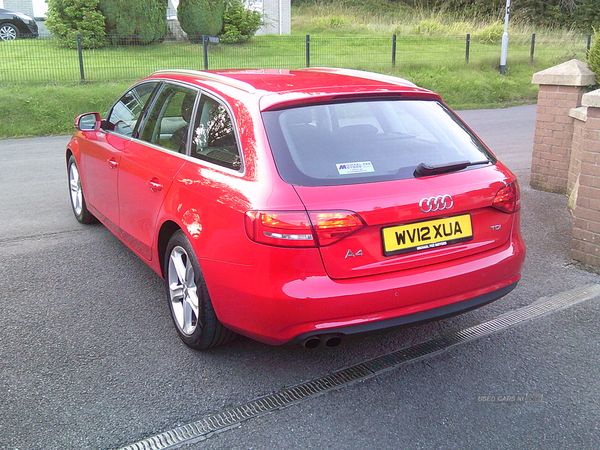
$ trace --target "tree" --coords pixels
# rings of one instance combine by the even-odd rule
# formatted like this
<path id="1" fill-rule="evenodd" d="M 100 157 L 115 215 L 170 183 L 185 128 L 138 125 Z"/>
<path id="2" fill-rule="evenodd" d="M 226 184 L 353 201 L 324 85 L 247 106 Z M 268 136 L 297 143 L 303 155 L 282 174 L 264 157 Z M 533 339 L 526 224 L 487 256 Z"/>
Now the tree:
<path id="1" fill-rule="evenodd" d="M 262 23 L 262 15 L 257 11 L 247 10 L 242 0 L 230 0 L 227 5 L 223 18 L 224 24 L 220 40 L 225 43 L 237 43 L 249 40 L 258 30 Z"/>
<path id="2" fill-rule="evenodd" d="M 224 0 L 180 0 L 177 12 L 178 19 L 182 28 L 187 34 L 189 39 L 193 42 L 200 42 L 202 35 L 214 36 L 220 33 L 223 27 L 223 17 L 226 5 Z"/>
<path id="3" fill-rule="evenodd" d="M 60 45 L 69 48 L 77 48 L 76 36 L 80 34 L 83 48 L 97 48 L 106 45 L 104 15 L 98 10 L 99 0 L 48 0 L 48 11 L 45 25 Z"/>
<path id="4" fill-rule="evenodd" d="M 143 45 L 162 42 L 168 32 L 166 14 L 167 0 L 99 0 L 99 7 L 106 18 L 106 32 L 114 44 L 137 45 Z"/>
<path id="5" fill-rule="evenodd" d="M 598 5 L 598 0 L 579 0 L 573 15 L 573 25 L 577 28 L 585 32 L 590 33 L 596 31 L 596 32 L 600 31 L 600 5 Z"/>

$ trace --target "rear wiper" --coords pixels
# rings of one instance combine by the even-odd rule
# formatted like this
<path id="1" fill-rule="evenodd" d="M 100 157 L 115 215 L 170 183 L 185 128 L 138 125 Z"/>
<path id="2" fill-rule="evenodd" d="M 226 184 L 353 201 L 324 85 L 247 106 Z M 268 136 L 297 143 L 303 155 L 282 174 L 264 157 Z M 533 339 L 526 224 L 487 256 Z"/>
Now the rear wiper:
<path id="1" fill-rule="evenodd" d="M 441 174 L 453 172 L 462 170 L 469 166 L 476 165 L 485 164 L 489 163 L 488 159 L 483 161 L 472 162 L 468 161 L 461 161 L 453 162 L 437 165 L 432 165 L 424 163 L 419 164 L 414 171 L 413 176 L 416 177 L 421 177 Z"/>

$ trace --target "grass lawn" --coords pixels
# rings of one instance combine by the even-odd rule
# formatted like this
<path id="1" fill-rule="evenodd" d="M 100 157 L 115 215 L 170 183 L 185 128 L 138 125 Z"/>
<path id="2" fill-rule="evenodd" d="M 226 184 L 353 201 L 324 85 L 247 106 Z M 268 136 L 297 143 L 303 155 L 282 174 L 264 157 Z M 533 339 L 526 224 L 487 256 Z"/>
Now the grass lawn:
<path id="1" fill-rule="evenodd" d="M 531 36 L 527 31 L 511 34 L 506 75 L 500 75 L 498 71 L 500 48 L 496 35 L 474 29 L 466 62 L 466 35 L 469 25 L 459 22 L 465 34 L 447 34 L 460 28 L 457 24 L 449 25 L 437 34 L 428 32 L 415 35 L 414 29 L 388 23 L 379 18 L 361 19 L 357 16 L 316 16 L 313 10 L 296 13 L 296 20 L 301 23 L 290 36 L 256 36 L 249 43 L 234 45 L 210 45 L 208 51 L 209 69 L 246 68 L 272 68 L 289 69 L 310 66 L 346 67 L 397 75 L 440 93 L 447 103 L 455 109 L 493 108 L 535 102 L 538 87 L 531 84 L 532 73 L 574 58 L 585 60 L 586 38 L 566 32 L 558 35 L 537 35 L 534 59 L 530 60 Z M 25 39 L 0 43 L 0 128 L 0 138 L 46 135 L 71 134 L 74 116 L 91 111 L 104 113 L 131 83 L 158 69 L 204 69 L 203 45 L 180 42 L 167 42 L 158 45 L 103 48 L 83 51 L 84 79 L 82 83 L 79 57 L 75 50 L 59 48 L 52 39 Z M 392 32 L 397 32 L 395 65 L 392 64 Z M 310 39 L 310 61 L 307 61 L 305 32 L 312 32 Z"/>

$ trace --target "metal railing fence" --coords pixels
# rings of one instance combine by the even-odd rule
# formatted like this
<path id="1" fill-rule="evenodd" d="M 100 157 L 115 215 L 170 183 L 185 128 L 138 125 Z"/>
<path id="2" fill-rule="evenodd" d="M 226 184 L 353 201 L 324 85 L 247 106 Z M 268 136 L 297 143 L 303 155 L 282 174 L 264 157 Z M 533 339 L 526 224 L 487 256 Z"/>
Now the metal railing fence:
<path id="1" fill-rule="evenodd" d="M 385 72 L 422 67 L 440 67 L 457 64 L 498 66 L 500 54 L 500 44 L 479 42 L 468 34 L 460 36 L 434 36 L 414 35 L 333 37 L 320 35 L 306 36 L 257 36 L 247 43 L 230 45 L 214 43 L 205 38 L 202 43 L 176 42 L 165 42 L 153 45 L 110 46 L 97 49 L 62 49 L 54 38 L 34 39 L 20 39 L 8 42 L 0 42 L 0 82 L 15 83 L 58 83 L 124 81 L 135 80 L 161 69 L 204 69 L 259 68 L 289 69 L 310 66 L 333 66 Z M 508 67 L 513 63 L 547 62 L 551 65 L 574 58 L 585 59 L 590 43 L 590 36 L 511 36 L 509 48 Z"/>

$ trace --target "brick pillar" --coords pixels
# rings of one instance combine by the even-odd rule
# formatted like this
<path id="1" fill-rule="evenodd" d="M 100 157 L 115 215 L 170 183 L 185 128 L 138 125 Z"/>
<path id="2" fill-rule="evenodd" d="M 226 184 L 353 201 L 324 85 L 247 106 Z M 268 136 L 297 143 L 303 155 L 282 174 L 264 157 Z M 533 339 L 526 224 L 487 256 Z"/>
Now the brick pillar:
<path id="1" fill-rule="evenodd" d="M 569 116 L 569 111 L 579 106 L 586 87 L 594 83 L 595 79 L 594 73 L 582 61 L 572 60 L 562 64 L 534 74 L 532 83 L 539 84 L 538 102 L 530 184 L 534 188 L 547 191 L 565 194 L 568 192 L 569 167 L 571 162 L 571 153 L 574 125 L 574 119 Z"/>
<path id="2" fill-rule="evenodd" d="M 580 157 L 580 169 L 575 206 L 573 211 L 574 223 L 571 250 L 571 257 L 589 266 L 600 268 L 600 89 L 583 95 L 578 125 L 578 138 Z"/>

